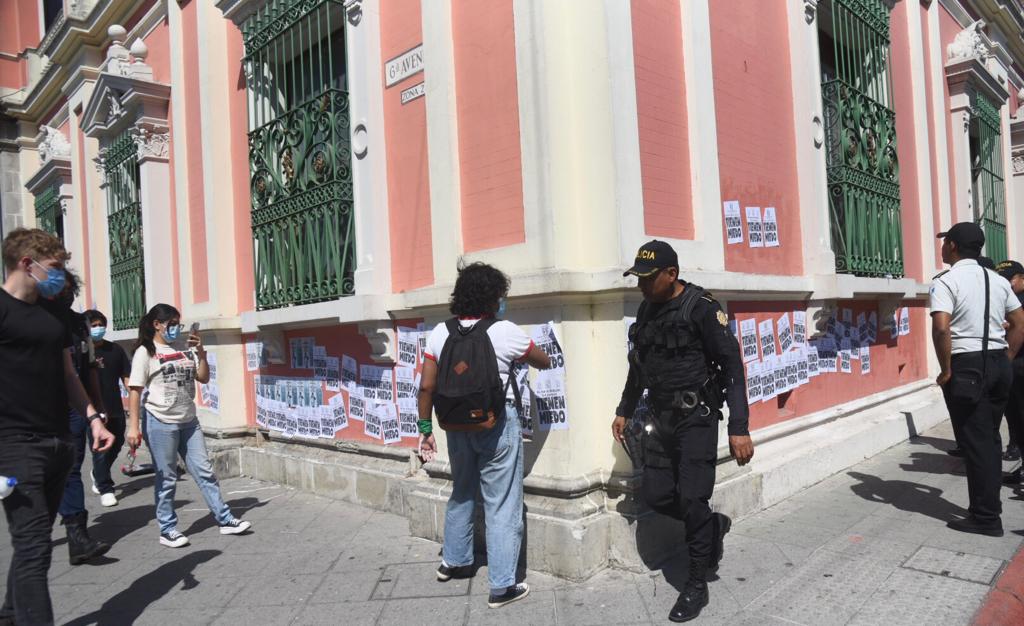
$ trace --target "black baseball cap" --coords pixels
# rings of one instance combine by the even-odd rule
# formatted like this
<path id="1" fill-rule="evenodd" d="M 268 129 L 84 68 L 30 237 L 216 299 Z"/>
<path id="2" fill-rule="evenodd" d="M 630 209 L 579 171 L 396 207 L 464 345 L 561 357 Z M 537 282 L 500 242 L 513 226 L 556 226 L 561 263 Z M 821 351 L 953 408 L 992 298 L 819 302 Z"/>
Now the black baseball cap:
<path id="1" fill-rule="evenodd" d="M 1024 274 L 1024 266 L 1019 262 L 1012 260 L 1007 260 L 1000 263 L 996 266 L 996 271 L 1004 278 L 1008 280 L 1012 279 L 1016 274 Z"/>
<path id="2" fill-rule="evenodd" d="M 944 238 L 956 243 L 959 249 L 970 250 L 980 252 L 985 243 L 985 236 L 983 231 L 980 226 L 972 222 L 961 222 L 954 225 L 947 231 L 938 233 L 936 238 Z"/>
<path id="3" fill-rule="evenodd" d="M 668 243 L 658 240 L 652 240 L 640 247 L 635 258 L 634 265 L 623 273 L 623 276 L 634 275 L 641 277 L 646 277 L 668 267 L 679 267 L 677 254 Z"/>

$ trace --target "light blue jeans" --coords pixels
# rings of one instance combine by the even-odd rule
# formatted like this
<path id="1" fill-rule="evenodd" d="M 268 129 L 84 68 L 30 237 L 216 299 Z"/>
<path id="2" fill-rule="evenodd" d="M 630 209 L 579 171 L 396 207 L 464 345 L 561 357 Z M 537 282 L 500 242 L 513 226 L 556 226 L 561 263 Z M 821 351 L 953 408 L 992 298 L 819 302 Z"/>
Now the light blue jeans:
<path id="1" fill-rule="evenodd" d="M 177 516 L 174 510 L 174 500 L 178 478 L 177 457 L 184 459 L 187 468 L 199 487 L 208 507 L 220 526 L 235 518 L 222 498 L 218 482 L 209 459 L 203 435 L 197 418 L 186 424 L 170 424 L 161 422 L 146 410 L 146 440 L 154 460 L 155 470 L 154 492 L 157 518 L 162 534 L 177 529 Z"/>
<path id="2" fill-rule="evenodd" d="M 446 432 L 453 481 L 453 491 L 447 505 L 442 556 L 446 564 L 453 567 L 473 564 L 474 510 L 478 488 L 482 495 L 485 518 L 489 584 L 492 591 L 500 593 L 516 583 L 515 575 L 523 534 L 523 454 L 520 421 L 515 406 L 507 406 L 505 419 L 490 430 L 475 432 Z"/>

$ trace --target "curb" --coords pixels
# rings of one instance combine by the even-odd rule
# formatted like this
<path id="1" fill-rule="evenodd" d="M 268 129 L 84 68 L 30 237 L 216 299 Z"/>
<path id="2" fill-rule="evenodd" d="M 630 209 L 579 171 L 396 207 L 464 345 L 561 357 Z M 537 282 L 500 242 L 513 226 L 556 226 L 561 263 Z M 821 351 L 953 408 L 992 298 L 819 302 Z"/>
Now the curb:
<path id="1" fill-rule="evenodd" d="M 976 614 L 972 622 L 973 626 L 988 626 L 1018 624 L 1024 624 L 1024 546 L 1015 555 L 997 579 L 992 590 L 986 597 L 983 604 Z"/>

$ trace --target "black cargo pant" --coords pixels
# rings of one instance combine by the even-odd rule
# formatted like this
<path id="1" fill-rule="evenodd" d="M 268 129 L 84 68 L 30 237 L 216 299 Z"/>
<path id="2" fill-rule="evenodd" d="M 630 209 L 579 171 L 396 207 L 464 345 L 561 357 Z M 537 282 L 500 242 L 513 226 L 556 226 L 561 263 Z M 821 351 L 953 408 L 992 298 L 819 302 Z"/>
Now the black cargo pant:
<path id="1" fill-rule="evenodd" d="M 685 524 L 687 543 L 691 557 L 704 558 L 710 557 L 715 537 L 709 503 L 715 483 L 715 468 L 717 452 L 719 411 L 701 406 L 687 413 L 679 409 L 652 411 L 653 433 L 644 435 L 645 457 L 642 484 L 642 497 L 651 509 L 679 520 Z"/>
<path id="2" fill-rule="evenodd" d="M 942 388 L 956 437 L 963 450 L 969 491 L 969 512 L 981 522 L 995 524 L 1000 522 L 1001 508 L 1000 494 L 1002 471 L 1002 447 L 999 428 L 1010 391 L 1012 379 L 1011 363 L 1008 359 L 1005 351 L 990 351 L 985 362 L 980 352 L 963 353 L 952 355 L 951 366 L 952 380 Z M 959 373 L 969 369 L 985 371 L 981 399 L 977 402 L 962 402 L 952 397 L 951 388 Z"/>
<path id="3" fill-rule="evenodd" d="M 1005 411 L 1010 441 L 1024 451 L 1024 358 L 1017 358 L 1012 362 L 1013 378 Z"/>

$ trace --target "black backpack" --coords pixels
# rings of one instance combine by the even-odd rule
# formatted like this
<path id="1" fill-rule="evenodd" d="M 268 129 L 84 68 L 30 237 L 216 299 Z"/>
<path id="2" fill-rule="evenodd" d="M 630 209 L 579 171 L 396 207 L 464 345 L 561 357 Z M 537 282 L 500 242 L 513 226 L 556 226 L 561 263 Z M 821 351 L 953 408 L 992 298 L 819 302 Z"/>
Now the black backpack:
<path id="1" fill-rule="evenodd" d="M 463 327 L 456 317 L 446 321 L 448 336 L 438 359 L 438 377 L 433 403 L 441 428 L 450 431 L 478 431 L 493 428 L 497 421 L 505 415 L 505 390 L 502 386 L 495 352 L 487 331 L 497 320 L 493 318 L 483 319 L 469 327 Z"/>

